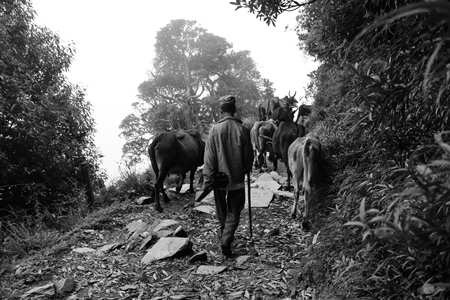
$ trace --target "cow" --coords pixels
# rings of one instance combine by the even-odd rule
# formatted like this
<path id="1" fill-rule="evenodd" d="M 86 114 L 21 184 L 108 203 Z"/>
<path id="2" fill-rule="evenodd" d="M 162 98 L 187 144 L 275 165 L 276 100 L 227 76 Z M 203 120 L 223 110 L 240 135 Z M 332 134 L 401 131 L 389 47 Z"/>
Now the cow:
<path id="1" fill-rule="evenodd" d="M 269 154 L 269 160 L 273 163 L 275 171 L 277 168 L 277 161 L 275 158 L 272 146 L 270 142 L 275 131 L 276 131 L 277 127 L 271 120 L 265 121 L 255 122 L 251 130 L 251 141 L 255 155 L 255 168 L 259 168 L 260 171 L 263 165 L 266 165 L 266 152 L 270 153 Z"/>
<path id="2" fill-rule="evenodd" d="M 276 159 L 281 159 L 286 166 L 288 178 L 287 183 L 286 189 L 289 190 L 290 188 L 291 173 L 289 168 L 288 157 L 288 150 L 293 141 L 300 137 L 305 137 L 306 131 L 304 126 L 295 122 L 289 121 L 291 122 L 281 122 L 277 129 L 273 135 L 272 140 L 272 145 L 273 149 Z"/>
<path id="3" fill-rule="evenodd" d="M 272 119 L 279 122 L 286 121 L 292 121 L 292 117 L 294 113 L 292 109 L 298 101 L 295 98 L 296 93 L 292 96 L 290 96 L 290 93 L 282 99 L 275 97 L 268 100 L 266 106 L 267 119 Z"/>
<path id="4" fill-rule="evenodd" d="M 267 119 L 266 109 L 263 104 L 259 104 L 258 107 L 258 121 L 266 121 Z"/>
<path id="5" fill-rule="evenodd" d="M 270 119 L 272 118 L 272 113 L 273 115 L 274 110 L 280 107 L 281 107 L 280 100 L 278 97 L 273 97 L 275 98 L 268 99 L 266 105 L 266 110 L 267 118 Z"/>
<path id="6" fill-rule="evenodd" d="M 315 135 L 311 133 L 304 137 L 298 137 L 290 146 L 288 150 L 288 156 L 289 168 L 291 171 L 293 176 L 294 194 L 294 201 L 291 212 L 291 217 L 295 218 L 300 191 L 302 190 L 304 194 L 304 207 L 303 220 L 302 224 L 304 228 L 308 228 L 309 205 L 311 200 L 312 190 L 318 183 L 320 176 L 320 171 L 322 160 L 322 148 L 319 138 Z"/>
<path id="7" fill-rule="evenodd" d="M 190 171 L 190 185 L 189 192 L 194 194 L 193 181 L 197 167 L 203 165 L 203 160 L 205 148 L 205 144 L 198 131 L 192 129 L 190 130 L 182 130 L 173 132 L 161 133 L 154 138 L 148 150 L 152 166 L 156 176 L 156 182 L 154 187 L 155 203 L 155 207 L 157 211 L 162 212 L 162 208 L 160 204 L 159 195 L 160 189 L 163 194 L 163 198 L 165 202 L 170 201 L 163 188 L 163 184 L 165 179 L 168 174 L 181 174 L 181 178 L 179 183 L 176 188 L 176 191 L 179 192 L 186 176 L 186 172 Z"/>

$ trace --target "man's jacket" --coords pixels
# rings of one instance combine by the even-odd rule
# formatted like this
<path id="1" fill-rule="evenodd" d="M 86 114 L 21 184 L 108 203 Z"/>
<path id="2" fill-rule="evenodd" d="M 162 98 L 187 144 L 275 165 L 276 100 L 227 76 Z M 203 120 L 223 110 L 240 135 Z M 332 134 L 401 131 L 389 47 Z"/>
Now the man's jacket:
<path id="1" fill-rule="evenodd" d="M 234 117 L 227 117 L 220 120 L 210 131 L 208 139 L 205 146 L 204 165 L 203 173 L 205 177 L 205 184 L 211 183 L 215 174 L 222 172 L 227 174 L 229 181 L 226 190 L 236 190 L 244 187 L 245 174 L 251 171 L 254 156 L 250 138 L 250 131 L 242 125 L 242 121 Z"/>

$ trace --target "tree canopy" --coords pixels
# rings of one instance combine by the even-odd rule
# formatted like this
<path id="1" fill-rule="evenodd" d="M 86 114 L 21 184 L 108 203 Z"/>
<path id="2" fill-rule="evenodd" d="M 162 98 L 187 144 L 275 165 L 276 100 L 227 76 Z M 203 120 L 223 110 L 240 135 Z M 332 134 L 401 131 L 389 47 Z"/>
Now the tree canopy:
<path id="1" fill-rule="evenodd" d="M 93 143 L 94 121 L 91 116 L 89 103 L 85 101 L 85 90 L 68 82 L 64 75 L 72 62 L 74 50 L 71 45 L 65 46 L 60 41 L 59 36 L 44 27 L 37 26 L 33 23 L 34 12 L 28 1 L 7 0 L 0 5 L 0 168 L 2 172 L 0 179 L 0 206 L 22 206 L 32 207 L 40 203 L 48 206 L 54 202 L 62 201 L 74 193 L 77 187 L 81 187 L 80 170 L 81 163 L 89 163 L 94 174 L 98 169 L 98 154 Z"/>
<path id="2" fill-rule="evenodd" d="M 133 103 L 135 112 L 124 119 L 120 126 L 122 133 L 126 140 L 123 151 L 128 162 L 132 164 L 140 161 L 140 156 L 145 154 L 149 139 L 159 132 L 195 128 L 205 135 L 210 124 L 219 120 L 219 105 L 218 100 L 222 95 L 232 94 L 237 96 L 238 100 L 237 106 L 239 116 L 244 118 L 254 115 L 256 103 L 273 94 L 274 90 L 271 82 L 267 79 L 262 78 L 251 56 L 249 51 L 234 51 L 232 45 L 225 39 L 209 32 L 198 25 L 196 21 L 178 19 L 171 22 L 159 30 L 156 36 L 155 51 L 155 57 L 149 79 L 140 84 L 138 89 L 140 101 Z"/>

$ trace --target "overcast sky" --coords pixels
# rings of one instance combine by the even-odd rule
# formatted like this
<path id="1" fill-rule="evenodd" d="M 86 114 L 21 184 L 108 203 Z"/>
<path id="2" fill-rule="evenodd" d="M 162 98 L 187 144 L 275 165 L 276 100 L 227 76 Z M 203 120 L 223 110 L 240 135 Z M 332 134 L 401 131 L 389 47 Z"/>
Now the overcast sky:
<path id="1" fill-rule="evenodd" d="M 222 37 L 232 44 L 235 51 L 249 50 L 262 76 L 272 81 L 276 90 L 275 95 L 283 97 L 289 93 L 303 94 L 308 81 L 307 74 L 316 68 L 317 64 L 300 52 L 296 34 L 292 29 L 296 23 L 297 12 L 285 13 L 279 17 L 276 27 L 268 26 L 244 9 L 235 11 L 229 0 L 133 0 L 127 1 L 105 0 L 33 0 L 33 6 L 37 14 L 35 23 L 45 26 L 59 35 L 64 43 L 74 42 L 76 51 L 75 59 L 67 76 L 71 82 L 87 88 L 87 99 L 92 105 L 97 132 L 95 138 L 96 145 L 104 156 L 102 165 L 112 180 L 120 175 L 119 168 L 124 140 L 119 137 L 119 125 L 124 118 L 132 112 L 131 104 L 137 100 L 137 86 L 147 79 L 147 73 L 152 67 L 156 32 L 175 19 L 195 20 L 202 27 L 214 34 Z M 292 30 L 285 30 L 286 25 Z"/>

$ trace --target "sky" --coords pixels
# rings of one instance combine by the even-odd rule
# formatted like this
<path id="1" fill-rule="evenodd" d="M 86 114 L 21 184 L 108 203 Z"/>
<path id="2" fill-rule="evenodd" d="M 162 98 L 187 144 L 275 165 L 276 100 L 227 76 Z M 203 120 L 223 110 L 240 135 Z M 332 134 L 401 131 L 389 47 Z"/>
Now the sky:
<path id="1" fill-rule="evenodd" d="M 262 76 L 274 82 L 275 95 L 280 97 L 297 92 L 297 97 L 303 94 L 309 80 L 307 74 L 317 68 L 318 64 L 299 50 L 297 36 L 294 31 L 296 12 L 288 12 L 279 16 L 275 26 L 269 26 L 244 9 L 236 10 L 229 0 L 132 0 L 128 1 L 108 0 L 32 0 L 33 7 L 36 12 L 35 24 L 48 28 L 59 35 L 63 44 L 73 43 L 76 51 L 75 57 L 67 76 L 70 82 L 86 88 L 86 98 L 92 105 L 96 128 L 95 143 L 103 155 L 102 166 L 112 181 L 118 178 L 126 171 L 121 161 L 124 139 L 120 137 L 119 125 L 126 116 L 133 113 L 131 104 L 137 101 L 138 85 L 148 79 L 148 72 L 152 67 L 156 33 L 174 19 L 196 20 L 198 24 L 209 32 L 222 37 L 232 44 L 235 51 L 249 50 Z"/>

